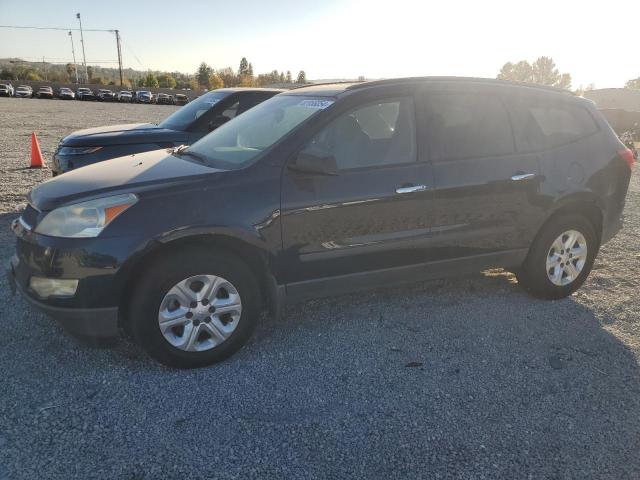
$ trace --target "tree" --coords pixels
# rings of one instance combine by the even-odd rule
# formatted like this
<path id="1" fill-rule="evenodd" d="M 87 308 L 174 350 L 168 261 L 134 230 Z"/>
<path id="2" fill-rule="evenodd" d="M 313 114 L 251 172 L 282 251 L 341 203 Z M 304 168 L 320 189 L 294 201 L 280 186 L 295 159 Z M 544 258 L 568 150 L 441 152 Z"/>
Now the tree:
<path id="1" fill-rule="evenodd" d="M 635 89 L 640 90 L 640 77 L 638 77 L 638 78 L 627 81 L 625 85 L 625 88 L 630 89 Z"/>
<path id="2" fill-rule="evenodd" d="M 213 72 L 213 69 L 204 62 L 202 62 L 198 68 L 196 74 L 196 78 L 199 86 L 206 87 L 208 86 L 209 78 Z"/>
<path id="3" fill-rule="evenodd" d="M 298 75 L 296 83 L 299 84 L 305 84 L 307 83 L 305 71 L 301 70 Z"/>
<path id="4" fill-rule="evenodd" d="M 290 84 L 293 83 L 292 80 L 292 76 L 291 71 L 288 70 L 286 73 L 285 82 Z"/>
<path id="5" fill-rule="evenodd" d="M 531 65 L 526 61 L 521 61 L 515 64 L 508 62 L 503 66 L 497 77 L 498 79 L 525 82 L 533 82 L 533 71 Z"/>
<path id="6" fill-rule="evenodd" d="M 69 78 L 73 81 L 75 81 L 75 76 L 76 68 L 74 64 L 68 63 L 67 63 L 65 67 L 65 69 Z"/>
<path id="7" fill-rule="evenodd" d="M 525 61 L 521 61 L 515 64 L 508 62 L 502 67 L 497 77 L 498 79 L 515 81 L 533 83 L 565 89 L 569 89 L 571 85 L 571 76 L 567 73 L 560 73 L 556 67 L 552 58 L 543 56 L 538 58 L 532 65 Z"/>
<path id="8" fill-rule="evenodd" d="M 150 88 L 159 88 L 159 84 L 158 80 L 154 74 L 152 73 L 154 72 L 148 72 L 145 78 L 144 79 L 144 86 Z"/>
<path id="9" fill-rule="evenodd" d="M 0 72 L 0 79 L 11 80 L 16 80 L 16 78 L 13 72 L 13 71 L 3 68 Z"/>
<path id="10" fill-rule="evenodd" d="M 234 87 L 238 85 L 240 81 L 239 77 L 233 72 L 232 68 L 226 67 L 228 68 L 221 69 L 216 71 L 217 75 L 221 78 L 223 82 L 225 87 Z"/>
<path id="11" fill-rule="evenodd" d="M 162 88 L 168 88 L 172 89 L 176 87 L 177 83 L 175 79 L 172 75 L 164 73 L 165 74 L 160 74 L 157 78 L 159 86 Z"/>
<path id="12" fill-rule="evenodd" d="M 251 63 L 249 63 L 247 69 L 247 71 L 246 75 L 252 78 L 253 78 L 254 74 L 253 69 L 253 67 Z"/>
<path id="13" fill-rule="evenodd" d="M 532 75 L 533 83 L 550 86 L 556 84 L 560 78 L 560 74 L 553 61 L 550 57 L 543 57 L 538 58 L 532 65 Z"/>
<path id="14" fill-rule="evenodd" d="M 246 58 L 247 57 L 242 57 L 239 67 L 238 72 L 238 76 L 241 77 L 248 74 L 249 66 L 249 64 Z"/>
<path id="15" fill-rule="evenodd" d="M 86 70 L 87 72 L 87 80 L 90 82 L 92 80 L 94 72 L 94 68 L 91 66 L 87 66 Z"/>
<path id="16" fill-rule="evenodd" d="M 224 85 L 223 81 L 218 74 L 214 72 L 210 76 L 208 80 L 208 89 L 211 90 L 219 89 L 224 87 Z"/>

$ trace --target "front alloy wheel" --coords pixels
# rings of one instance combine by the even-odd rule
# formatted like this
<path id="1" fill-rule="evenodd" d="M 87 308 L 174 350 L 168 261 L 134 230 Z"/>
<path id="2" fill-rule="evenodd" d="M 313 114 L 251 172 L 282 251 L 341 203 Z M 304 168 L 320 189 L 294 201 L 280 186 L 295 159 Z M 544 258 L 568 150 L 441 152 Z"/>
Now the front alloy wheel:
<path id="1" fill-rule="evenodd" d="M 206 366 L 226 359 L 246 343 L 255 328 L 262 306 L 262 298 L 256 274 L 241 260 L 230 252 L 212 252 L 210 248 L 196 246 L 189 249 L 167 253 L 164 258 L 149 262 L 149 267 L 136 282 L 129 304 L 127 326 L 135 340 L 155 359 L 166 365 L 181 368 L 189 368 Z"/>
<path id="2" fill-rule="evenodd" d="M 234 331 L 238 325 L 242 311 L 242 303 L 238 291 L 231 282 L 221 277 L 212 275 L 197 275 L 181 281 L 174 285 L 165 296 L 161 303 L 158 315 L 158 324 L 164 338 L 173 346 L 185 351 L 205 351 L 221 345 Z"/>

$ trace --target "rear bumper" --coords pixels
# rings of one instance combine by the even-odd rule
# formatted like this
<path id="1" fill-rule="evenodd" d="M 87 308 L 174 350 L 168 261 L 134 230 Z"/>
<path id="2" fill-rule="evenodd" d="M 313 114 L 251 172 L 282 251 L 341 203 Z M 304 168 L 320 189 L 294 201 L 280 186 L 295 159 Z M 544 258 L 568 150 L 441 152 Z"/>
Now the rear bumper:
<path id="1" fill-rule="evenodd" d="M 25 291 L 20 283 L 16 281 L 15 274 L 15 263 L 18 259 L 13 259 L 7 270 L 7 277 L 13 292 L 18 291 L 23 298 L 34 307 L 53 318 L 61 324 L 65 330 L 74 335 L 93 338 L 111 338 L 118 335 L 118 307 L 96 308 L 68 308 L 52 306 L 38 300 L 32 297 Z"/>

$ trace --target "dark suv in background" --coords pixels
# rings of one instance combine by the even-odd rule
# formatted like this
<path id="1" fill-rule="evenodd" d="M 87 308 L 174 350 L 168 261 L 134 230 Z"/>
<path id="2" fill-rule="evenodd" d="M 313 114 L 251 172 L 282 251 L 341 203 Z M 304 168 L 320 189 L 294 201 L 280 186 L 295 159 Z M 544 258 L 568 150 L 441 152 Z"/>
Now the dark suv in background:
<path id="1" fill-rule="evenodd" d="M 282 91 L 274 89 L 230 88 L 216 90 L 203 95 L 171 115 L 158 125 L 152 124 L 129 124 L 87 129 L 74 132 L 61 140 L 54 154 L 51 168 L 54 176 L 80 167 L 117 157 L 193 143 L 214 129 L 234 117 Z"/>
<path id="2" fill-rule="evenodd" d="M 558 90 L 482 79 L 424 78 L 307 87 L 280 94 L 227 123 L 188 148 L 150 152 L 87 167 L 41 184 L 30 192 L 27 208 L 13 227 L 18 239 L 9 274 L 28 300 L 82 335 L 109 336 L 124 328 L 152 356 L 165 364 L 181 367 L 203 366 L 226 358 L 248 341 L 264 306 L 277 313 L 285 299 L 314 297 L 496 267 L 513 268 L 521 285 L 538 298 L 555 299 L 570 295 L 585 281 L 600 247 L 618 231 L 634 159 L 591 102 Z"/>

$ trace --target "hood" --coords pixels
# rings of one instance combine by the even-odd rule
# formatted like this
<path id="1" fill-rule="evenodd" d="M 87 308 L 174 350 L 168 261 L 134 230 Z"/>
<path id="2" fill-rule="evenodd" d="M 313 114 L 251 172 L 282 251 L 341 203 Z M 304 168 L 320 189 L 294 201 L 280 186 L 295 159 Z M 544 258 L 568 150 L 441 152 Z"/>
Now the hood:
<path id="1" fill-rule="evenodd" d="M 87 166 L 51 179 L 34 188 L 29 195 L 29 203 L 39 210 L 48 211 L 67 203 L 114 194 L 135 192 L 161 186 L 192 181 L 197 177 L 208 174 L 213 174 L 223 171 L 185 160 L 167 153 L 167 150 L 158 150 L 114 159 Z"/>
<path id="2" fill-rule="evenodd" d="M 148 124 L 129 124 L 100 127 L 81 130 L 74 132 L 63 139 L 60 145 L 73 147 L 80 146 L 98 146 L 132 144 L 145 143 L 155 143 L 188 142 L 188 134 L 184 131 L 162 128 L 156 125 L 147 123 Z"/>

